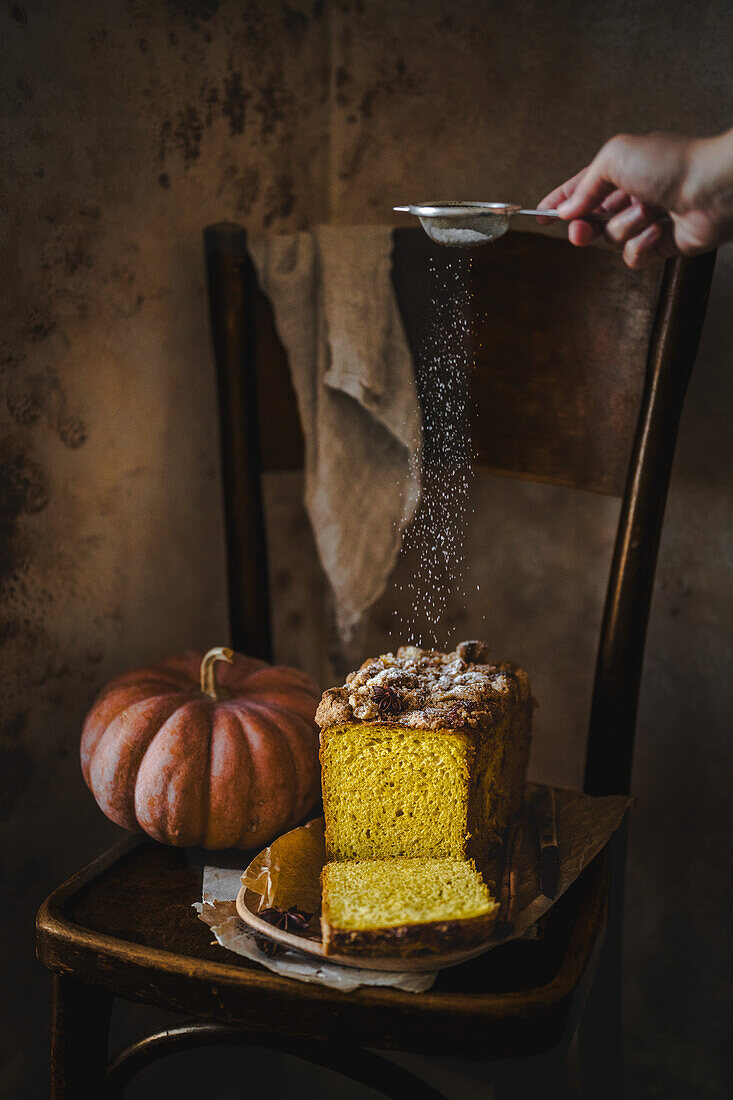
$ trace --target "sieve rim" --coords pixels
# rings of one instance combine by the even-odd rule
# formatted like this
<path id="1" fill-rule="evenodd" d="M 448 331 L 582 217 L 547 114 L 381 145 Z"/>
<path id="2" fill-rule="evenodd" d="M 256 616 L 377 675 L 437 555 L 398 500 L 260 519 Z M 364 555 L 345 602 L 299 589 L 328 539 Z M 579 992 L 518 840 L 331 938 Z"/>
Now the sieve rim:
<path id="1" fill-rule="evenodd" d="M 421 218 L 463 218 L 470 217 L 511 215 L 520 209 L 517 205 L 503 202 L 480 202 L 446 201 L 444 202 L 427 202 L 392 208 L 398 212 L 407 212 Z"/>

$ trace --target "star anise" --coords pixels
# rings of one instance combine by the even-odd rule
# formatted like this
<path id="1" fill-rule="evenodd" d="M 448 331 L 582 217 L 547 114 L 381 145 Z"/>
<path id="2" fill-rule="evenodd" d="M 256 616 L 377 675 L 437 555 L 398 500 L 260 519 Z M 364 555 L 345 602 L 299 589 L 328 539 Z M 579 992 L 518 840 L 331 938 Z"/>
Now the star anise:
<path id="1" fill-rule="evenodd" d="M 381 716 L 395 716 L 399 714 L 403 708 L 403 700 L 399 694 L 395 689 L 388 686 L 378 685 L 373 689 L 372 698 Z"/>
<path id="2" fill-rule="evenodd" d="M 269 958 L 281 951 L 281 945 L 270 939 L 260 936 L 256 936 L 257 944 L 264 955 Z"/>
<path id="3" fill-rule="evenodd" d="M 293 906 L 285 910 L 274 906 L 262 910 L 257 914 L 260 918 L 270 924 L 287 932 L 296 931 L 304 931 L 308 926 L 313 915 L 302 911 Z"/>
<path id="4" fill-rule="evenodd" d="M 257 915 L 269 924 L 288 932 L 305 931 L 311 920 L 312 914 L 298 910 L 294 905 L 286 910 L 273 906 L 260 911 Z M 273 940 L 263 937 L 257 937 L 258 943 L 262 951 L 267 957 L 271 957 L 280 950 L 281 946 Z"/>

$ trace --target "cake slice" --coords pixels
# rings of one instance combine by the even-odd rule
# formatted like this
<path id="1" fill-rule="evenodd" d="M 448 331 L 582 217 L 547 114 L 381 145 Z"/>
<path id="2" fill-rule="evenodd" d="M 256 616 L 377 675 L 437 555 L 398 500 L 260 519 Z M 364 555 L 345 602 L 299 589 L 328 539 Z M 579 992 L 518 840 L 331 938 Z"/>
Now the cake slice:
<path id="1" fill-rule="evenodd" d="M 365 662 L 342 686 L 325 692 L 315 718 L 321 730 L 320 749 L 326 845 L 331 860 L 387 859 L 396 857 L 483 858 L 521 809 L 530 749 L 532 700 L 527 674 L 514 665 L 490 663 L 483 643 L 463 641 L 454 652 L 445 653 L 408 646 Z"/>
<path id="2" fill-rule="evenodd" d="M 326 954 L 342 952 L 363 957 L 400 953 L 407 956 L 442 950 L 458 951 L 478 945 L 488 939 L 499 909 L 472 862 L 452 859 L 402 859 L 330 862 L 322 870 L 322 938 Z"/>

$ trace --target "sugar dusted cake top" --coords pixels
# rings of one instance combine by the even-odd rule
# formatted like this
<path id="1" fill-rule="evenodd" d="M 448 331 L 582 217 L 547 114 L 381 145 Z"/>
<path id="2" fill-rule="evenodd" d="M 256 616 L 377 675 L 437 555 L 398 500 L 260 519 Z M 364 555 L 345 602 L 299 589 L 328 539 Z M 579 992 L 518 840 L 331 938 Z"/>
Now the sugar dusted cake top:
<path id="1" fill-rule="evenodd" d="M 400 647 L 395 654 L 389 653 L 367 660 L 359 669 L 348 676 L 344 686 L 325 691 L 316 714 L 316 722 L 322 728 L 349 722 L 382 723 L 410 728 L 436 729 L 443 728 L 488 728 L 530 694 L 528 679 L 523 671 L 508 663 L 489 663 L 486 645 L 475 640 L 459 643 L 455 651 L 448 653 L 409 646 Z"/>

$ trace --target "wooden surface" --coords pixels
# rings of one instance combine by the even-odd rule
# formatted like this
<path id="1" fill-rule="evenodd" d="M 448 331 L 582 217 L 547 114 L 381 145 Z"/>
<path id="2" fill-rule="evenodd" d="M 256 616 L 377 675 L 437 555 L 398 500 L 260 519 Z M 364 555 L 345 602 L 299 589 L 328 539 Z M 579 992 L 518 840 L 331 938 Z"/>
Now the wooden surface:
<path id="1" fill-rule="evenodd" d="M 264 529 L 261 477 L 262 434 L 258 415 L 256 352 L 260 346 L 255 327 L 255 283 L 253 266 L 246 249 L 246 236 L 241 227 L 226 223 L 207 228 L 205 235 L 211 328 L 217 384 L 229 599 L 230 645 L 248 655 L 270 660 L 272 651 L 266 538 Z"/>
<path id="2" fill-rule="evenodd" d="M 475 435 L 479 463 L 502 473 L 624 495 L 599 649 L 586 784 L 591 793 L 628 791 L 645 634 L 666 495 L 682 401 L 699 340 L 714 257 L 667 263 L 658 304 L 656 274 L 631 275 L 610 252 L 569 249 L 566 243 L 531 235 L 510 234 L 472 257 L 477 344 L 475 386 L 479 428 Z M 100 1071 L 104 1025 L 94 1051 L 85 1062 L 84 1024 L 107 1015 L 109 992 L 239 1028 L 270 1043 L 278 1036 L 489 1060 L 524 1056 L 550 1050 L 567 1039 L 579 1002 L 578 991 L 606 915 L 608 852 L 603 852 L 552 909 L 538 943 L 515 941 L 440 974 L 434 989 L 419 995 L 369 988 L 346 995 L 276 976 L 211 944 L 209 930 L 192 915 L 206 856 L 129 840 L 55 891 L 38 911 L 37 955 L 57 975 L 54 1021 L 54 1097 L 72 1096 Z M 268 305 L 258 293 L 243 231 L 234 225 L 207 230 L 209 278 L 219 397 L 233 643 L 254 655 L 270 655 L 267 572 L 260 478 L 263 470 L 299 465 L 302 449 L 293 394 Z M 601 1012 L 593 1013 L 581 1035 L 586 1060 L 607 1067 L 598 1096 L 617 1095 L 620 1040 L 619 985 L 621 892 L 615 891 L 608 944 L 599 971 L 609 975 Z M 419 341 L 427 271 L 424 236 L 416 228 L 395 233 L 394 279 L 410 342 Z M 248 857 L 237 852 L 233 866 L 244 866 Z"/>
<path id="3" fill-rule="evenodd" d="M 514 232 L 469 254 L 435 246 L 419 227 L 394 231 L 393 280 L 413 356 L 419 358 L 435 282 L 430 272 L 460 261 L 470 278 L 475 321 L 474 442 L 478 465 L 501 473 L 623 496 L 600 638 L 588 746 L 585 789 L 592 794 L 628 793 L 633 757 L 635 722 L 649 609 L 666 498 L 682 404 L 698 345 L 716 255 L 667 262 L 663 270 L 630 273 L 615 253 L 602 248 L 572 249 L 565 240 Z M 227 224 L 207 229 L 211 310 L 220 404 L 232 637 L 235 647 L 266 658 L 270 652 L 269 596 L 260 478 L 263 471 L 300 465 L 303 443 L 286 358 L 275 331 L 271 308 L 257 286 L 243 230 Z"/>
<path id="4" fill-rule="evenodd" d="M 474 330 L 474 447 L 478 466 L 508 475 L 620 495 L 623 491 L 632 438 L 644 381 L 648 342 L 654 317 L 660 276 L 658 269 L 636 274 L 627 270 L 614 253 L 600 248 L 573 250 L 566 241 L 531 233 L 511 232 L 496 242 L 470 252 L 470 276 Z M 414 358 L 419 355 L 431 293 L 430 263 L 440 272 L 456 253 L 433 245 L 421 230 L 401 229 L 395 232 L 394 281 Z"/>
<path id="5" fill-rule="evenodd" d="M 470 252 L 475 369 L 473 383 L 475 404 L 474 441 L 478 466 L 502 473 L 622 495 L 629 455 L 644 382 L 647 352 L 659 287 L 659 270 L 633 274 L 608 249 L 569 249 L 567 242 L 533 233 L 511 232 L 497 242 Z M 276 332 L 271 306 L 255 282 L 251 299 L 252 346 L 258 403 L 262 471 L 303 468 L 303 440 L 286 356 Z M 393 281 L 414 358 L 419 357 L 431 296 L 429 262 L 439 266 L 456 252 L 436 247 L 419 227 L 394 231 Z"/>
<path id="6" fill-rule="evenodd" d="M 629 792 L 632 772 L 636 719 L 646 637 L 659 546 L 679 424 L 686 392 L 698 349 L 716 257 L 713 252 L 688 260 L 672 260 L 665 265 L 658 309 L 650 339 L 647 371 L 612 559 L 600 637 L 589 730 L 585 790 L 594 795 Z"/>
<path id="7" fill-rule="evenodd" d="M 277 976 L 211 942 L 211 931 L 197 918 L 190 905 L 201 898 L 202 868 L 211 856 L 203 852 L 187 852 L 133 839 L 106 854 L 51 895 L 37 914 L 38 958 L 52 970 L 127 997 L 204 1018 L 264 1031 L 328 1040 L 356 1041 L 366 1046 L 428 1052 L 444 1051 L 482 1059 L 550 1049 L 562 1035 L 577 987 L 604 921 L 608 869 L 605 854 L 597 858 L 549 915 L 541 942 L 511 942 L 467 964 L 442 971 L 433 989 L 421 995 L 371 987 L 346 994 Z M 256 853 L 228 855 L 230 865 L 243 868 Z"/>
<path id="8" fill-rule="evenodd" d="M 104 988 L 87 986 L 68 975 L 55 973 L 52 977 L 51 1093 L 53 1097 L 84 1098 L 98 1097 L 108 1058 L 108 1036 L 112 1005 L 112 994 Z"/>

